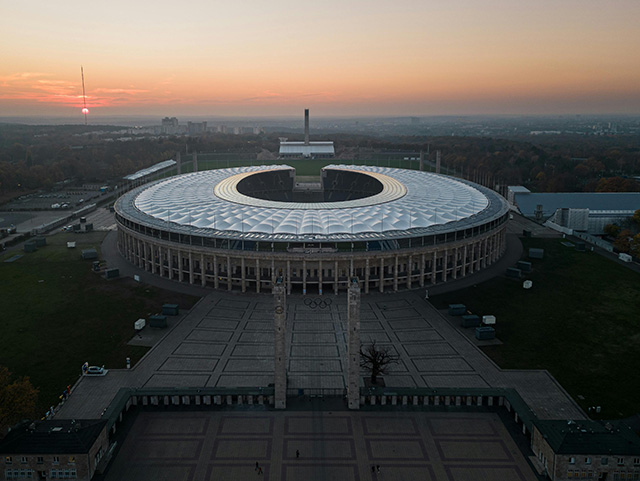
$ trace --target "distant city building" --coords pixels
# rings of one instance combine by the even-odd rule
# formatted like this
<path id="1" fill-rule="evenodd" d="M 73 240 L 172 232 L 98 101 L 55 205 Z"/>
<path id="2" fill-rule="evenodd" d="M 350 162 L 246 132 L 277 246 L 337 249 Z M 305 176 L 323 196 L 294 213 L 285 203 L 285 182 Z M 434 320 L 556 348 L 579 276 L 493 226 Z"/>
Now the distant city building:
<path id="1" fill-rule="evenodd" d="M 634 214 L 635 210 L 640 209 L 640 193 L 533 193 L 521 186 L 508 186 L 508 201 L 517 207 L 523 215 L 541 221 L 549 220 L 565 228 L 587 232 L 594 235 L 604 234 L 604 227 L 608 224 L 621 222 Z"/>
<path id="2" fill-rule="evenodd" d="M 309 110 L 305 108 L 305 139 L 303 142 L 297 141 L 289 141 L 285 138 L 281 139 L 279 153 L 280 158 L 331 158 L 335 156 L 334 145 L 332 141 L 317 141 L 311 142 L 309 139 Z"/>
<path id="3" fill-rule="evenodd" d="M 162 133 L 165 134 L 174 135 L 179 133 L 179 125 L 177 117 L 168 118 L 170 117 L 166 117 L 162 119 Z"/>
<path id="4" fill-rule="evenodd" d="M 190 135 L 200 135 L 206 133 L 207 129 L 207 122 L 194 122 L 188 121 L 187 128 L 187 133 Z"/>

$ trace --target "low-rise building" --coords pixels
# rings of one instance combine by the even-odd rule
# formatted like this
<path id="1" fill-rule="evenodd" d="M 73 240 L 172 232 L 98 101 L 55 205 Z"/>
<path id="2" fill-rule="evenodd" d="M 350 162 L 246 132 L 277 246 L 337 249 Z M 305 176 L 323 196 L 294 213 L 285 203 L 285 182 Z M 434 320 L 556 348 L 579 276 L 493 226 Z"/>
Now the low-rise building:
<path id="1" fill-rule="evenodd" d="M 624 423 L 615 421 L 605 422 L 582 420 L 578 422 L 562 420 L 534 420 L 531 444 L 534 453 L 544 468 L 548 477 L 554 481 L 571 480 L 576 478 L 598 480 L 640 480 L 640 439 L 630 427 Z"/>
<path id="2" fill-rule="evenodd" d="M 21 424 L 13 428 L 0 443 L 0 460 L 2 464 L 0 471 L 0 480 L 31 479 L 73 479 L 89 481 L 95 473 L 100 462 L 109 449 L 109 443 L 106 420 L 49 420 Z"/>

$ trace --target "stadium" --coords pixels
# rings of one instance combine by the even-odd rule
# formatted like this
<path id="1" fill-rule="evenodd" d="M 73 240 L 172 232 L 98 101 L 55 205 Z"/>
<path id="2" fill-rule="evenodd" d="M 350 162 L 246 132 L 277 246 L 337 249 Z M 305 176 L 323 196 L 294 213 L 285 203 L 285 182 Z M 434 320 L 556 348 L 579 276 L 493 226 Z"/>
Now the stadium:
<path id="1" fill-rule="evenodd" d="M 480 185 L 442 175 L 419 171 L 369 166 L 330 165 L 323 168 L 318 178 L 297 180 L 295 169 L 286 164 L 212 170 L 179 175 L 140 186 L 121 196 L 115 205 L 120 253 L 132 263 L 155 275 L 178 281 L 221 289 L 261 292 L 269 292 L 276 277 L 283 277 L 289 293 L 320 294 L 346 290 L 351 277 L 358 276 L 363 292 L 409 289 L 447 282 L 470 275 L 494 263 L 504 252 L 508 204 L 500 195 Z"/>

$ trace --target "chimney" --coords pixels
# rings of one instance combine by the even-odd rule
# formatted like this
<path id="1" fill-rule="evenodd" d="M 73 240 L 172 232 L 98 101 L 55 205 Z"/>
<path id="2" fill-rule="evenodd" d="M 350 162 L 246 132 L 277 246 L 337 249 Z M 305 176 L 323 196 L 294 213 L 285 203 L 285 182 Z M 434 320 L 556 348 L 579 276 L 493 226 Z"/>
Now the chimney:
<path id="1" fill-rule="evenodd" d="M 304 141 L 305 145 L 309 145 L 309 109 L 305 109 L 305 139 Z"/>

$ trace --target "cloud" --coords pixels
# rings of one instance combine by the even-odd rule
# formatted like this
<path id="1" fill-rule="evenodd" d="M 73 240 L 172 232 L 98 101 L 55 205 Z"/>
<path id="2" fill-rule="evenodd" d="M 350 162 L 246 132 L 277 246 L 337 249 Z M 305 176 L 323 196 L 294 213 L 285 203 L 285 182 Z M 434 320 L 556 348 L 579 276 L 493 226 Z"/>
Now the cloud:
<path id="1" fill-rule="evenodd" d="M 146 93 L 150 90 L 140 89 L 135 89 L 131 88 L 127 89 L 119 88 L 96 88 L 92 91 L 96 93 L 109 94 L 119 94 L 134 95 L 142 93 Z"/>

